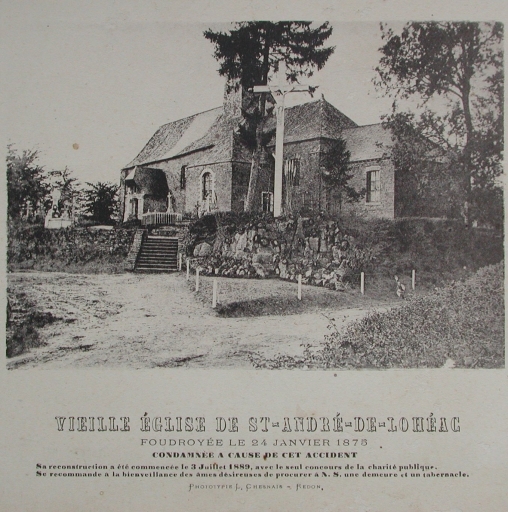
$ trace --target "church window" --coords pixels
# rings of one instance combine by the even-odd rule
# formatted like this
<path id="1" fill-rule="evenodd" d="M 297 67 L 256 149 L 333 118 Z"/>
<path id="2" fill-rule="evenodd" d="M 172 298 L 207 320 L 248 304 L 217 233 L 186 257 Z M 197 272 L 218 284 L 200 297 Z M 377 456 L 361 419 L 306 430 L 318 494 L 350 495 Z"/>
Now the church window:
<path id="1" fill-rule="evenodd" d="M 270 213 L 273 212 L 273 193 L 271 192 L 262 192 L 262 211 L 266 213 Z"/>
<path id="2" fill-rule="evenodd" d="M 181 168 L 180 177 L 180 189 L 183 190 L 186 188 L 186 170 L 187 166 L 183 165 Z"/>
<path id="3" fill-rule="evenodd" d="M 371 203 L 380 202 L 380 172 L 377 168 L 377 170 L 373 170 L 367 171 L 366 178 L 366 192 L 367 190 L 366 198 L 366 202 Z"/>
<path id="4" fill-rule="evenodd" d="M 286 182 L 289 186 L 300 186 L 300 158 L 292 158 L 284 160 L 284 174 Z"/>
<path id="5" fill-rule="evenodd" d="M 211 172 L 207 171 L 202 176 L 202 200 L 205 200 L 212 197 L 213 185 L 212 180 L 212 176 Z"/>

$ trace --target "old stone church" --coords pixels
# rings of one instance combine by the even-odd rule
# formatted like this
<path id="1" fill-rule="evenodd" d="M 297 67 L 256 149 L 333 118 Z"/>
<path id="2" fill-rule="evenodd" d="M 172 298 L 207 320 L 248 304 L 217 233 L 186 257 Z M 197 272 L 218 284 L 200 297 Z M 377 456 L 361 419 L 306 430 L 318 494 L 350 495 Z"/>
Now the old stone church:
<path id="1" fill-rule="evenodd" d="M 199 214 L 216 211 L 243 211 L 248 189 L 252 154 L 242 143 L 238 133 L 238 126 L 242 119 L 241 113 L 250 93 L 241 90 L 228 92 L 226 87 L 223 106 L 162 125 L 141 151 L 121 172 L 121 220 L 141 219 L 143 224 L 166 223 L 186 213 Z M 404 197 L 397 192 L 395 171 L 391 159 L 390 148 L 393 144 L 391 133 L 380 124 L 359 126 L 323 98 L 285 109 L 283 196 L 283 212 L 290 213 L 304 210 L 325 211 L 334 214 L 338 207 L 337 198 L 325 185 L 320 167 L 321 157 L 336 139 L 345 139 L 349 151 L 352 177 L 349 183 L 357 190 L 365 190 L 365 195 L 352 207 L 368 216 L 393 218 L 402 214 Z M 268 212 L 273 211 L 273 179 L 275 139 L 268 144 L 268 155 L 263 164 L 256 194 L 256 210 Z"/>

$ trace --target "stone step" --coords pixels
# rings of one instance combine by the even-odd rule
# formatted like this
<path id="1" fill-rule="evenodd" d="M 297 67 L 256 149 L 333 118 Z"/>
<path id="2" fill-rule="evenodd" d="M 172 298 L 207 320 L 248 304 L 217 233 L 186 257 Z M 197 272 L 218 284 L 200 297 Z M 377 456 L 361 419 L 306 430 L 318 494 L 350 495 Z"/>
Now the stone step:
<path id="1" fill-rule="evenodd" d="M 165 273 L 177 271 L 177 267 L 170 267 L 172 268 L 166 267 L 140 267 L 136 268 L 136 273 Z"/>
<path id="2" fill-rule="evenodd" d="M 146 243 L 145 242 L 144 247 L 160 247 L 164 248 L 171 247 L 178 247 L 178 242 L 174 242 L 176 243 Z"/>
<path id="3" fill-rule="evenodd" d="M 177 259 L 179 242 L 178 238 L 172 237 L 172 238 L 161 236 L 149 236 L 144 240 L 140 249 L 135 268 L 135 272 L 146 273 L 160 273 L 177 271 L 178 265 Z"/>
<path id="4" fill-rule="evenodd" d="M 156 255 L 167 255 L 173 257 L 175 257 L 177 255 L 177 251 L 176 250 L 172 251 L 145 251 L 147 250 L 140 252 L 140 256 L 145 255 L 151 256 Z"/>
<path id="5" fill-rule="evenodd" d="M 144 246 L 143 245 L 142 250 L 147 250 L 145 249 L 152 250 L 157 250 L 157 249 L 166 251 L 167 250 L 176 250 L 178 249 L 178 245 L 176 244 L 174 245 L 167 246 L 153 245 Z"/>

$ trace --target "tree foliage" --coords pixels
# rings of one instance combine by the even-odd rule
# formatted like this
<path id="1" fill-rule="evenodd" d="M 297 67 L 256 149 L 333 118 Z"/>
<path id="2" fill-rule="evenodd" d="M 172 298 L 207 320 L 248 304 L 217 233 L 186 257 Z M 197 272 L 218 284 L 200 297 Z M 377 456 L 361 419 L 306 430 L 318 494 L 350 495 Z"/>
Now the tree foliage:
<path id="1" fill-rule="evenodd" d="M 45 200 L 49 191 L 49 188 L 43 167 L 38 164 L 39 153 L 38 150 L 25 150 L 20 153 L 11 145 L 8 149 L 6 160 L 7 168 L 8 215 L 12 218 L 17 218 L 23 216 L 30 218 L 42 213 Z"/>
<path id="2" fill-rule="evenodd" d="M 391 116 L 389 121 L 385 123 L 387 128 L 391 130 L 394 140 L 391 150 L 391 157 L 395 170 L 395 188 L 397 192 L 395 206 L 396 216 L 408 217 L 421 216 L 424 211 L 426 216 L 456 218 L 460 217 L 461 206 L 460 167 L 455 153 L 449 151 L 445 152 L 437 145 L 422 135 L 413 113 L 398 113 Z"/>
<path id="3" fill-rule="evenodd" d="M 348 183 L 353 176 L 349 171 L 350 159 L 351 154 L 346 145 L 346 140 L 339 139 L 332 142 L 327 152 L 321 154 L 320 169 L 322 169 L 323 180 L 328 190 L 328 197 L 333 194 L 337 196 L 339 200 L 339 209 L 341 209 L 343 202 L 356 202 L 364 195 L 365 190 L 358 191 Z"/>
<path id="4" fill-rule="evenodd" d="M 214 57 L 220 63 L 219 74 L 228 78 L 230 88 L 241 87 L 247 90 L 256 85 L 267 85 L 272 74 L 278 71 L 280 62 L 284 61 L 286 65 L 286 79 L 290 82 L 296 82 L 302 77 L 310 77 L 316 69 L 321 69 L 334 51 L 334 47 L 324 47 L 325 43 L 332 33 L 332 28 L 327 22 L 316 27 L 310 22 L 273 22 L 257 21 L 236 23 L 232 29 L 227 32 L 207 30 L 203 34 L 214 46 Z M 247 140 L 250 133 L 250 143 L 253 153 L 248 193 L 245 208 L 248 212 L 253 209 L 257 192 L 257 183 L 260 170 L 261 156 L 266 143 L 265 130 L 265 122 L 270 112 L 270 105 L 267 105 L 267 93 L 262 93 L 248 113 L 244 113 L 246 120 L 246 127 L 243 134 Z"/>
<path id="5" fill-rule="evenodd" d="M 99 182 L 95 183 L 87 183 L 86 184 L 88 188 L 84 190 L 84 211 L 90 215 L 94 221 L 101 223 L 107 223 L 111 222 L 113 216 L 116 214 L 118 206 L 118 195 L 119 187 L 115 184 Z"/>
<path id="6" fill-rule="evenodd" d="M 406 24 L 399 35 L 385 25 L 381 26 L 384 45 L 379 49 L 382 55 L 378 69 L 377 86 L 394 99 L 392 116 L 387 117 L 389 121 L 402 112 L 408 100 L 419 100 L 405 120 L 416 128 L 419 133 L 446 151 L 453 151 L 457 156 L 457 167 L 460 172 L 462 215 L 467 225 L 479 216 L 478 203 L 475 199 L 475 189 L 493 187 L 502 171 L 503 135 L 503 28 L 501 23 L 488 23 L 427 22 Z M 476 204 L 476 211 L 471 208 Z"/>

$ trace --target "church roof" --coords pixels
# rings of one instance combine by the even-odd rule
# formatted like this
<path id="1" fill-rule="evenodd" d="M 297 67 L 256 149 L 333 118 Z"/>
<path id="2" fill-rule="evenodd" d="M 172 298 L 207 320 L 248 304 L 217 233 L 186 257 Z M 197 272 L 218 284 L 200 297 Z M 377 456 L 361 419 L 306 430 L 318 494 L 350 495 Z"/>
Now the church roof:
<path id="1" fill-rule="evenodd" d="M 160 127 L 141 151 L 124 169 L 130 169 L 136 166 L 143 166 L 206 149 L 207 153 L 197 153 L 193 165 L 207 164 L 212 161 L 231 160 L 233 151 L 232 134 L 239 119 L 232 119 L 225 116 L 223 106 L 168 123 Z M 319 138 L 338 139 L 342 137 L 346 140 L 348 149 L 351 153 L 351 162 L 385 157 L 393 143 L 389 130 L 385 130 L 382 124 L 359 126 L 323 98 L 317 100 L 287 108 L 285 112 L 285 131 L 284 142 L 289 143 Z M 275 117 L 267 123 L 267 130 L 275 128 Z M 275 134 L 269 145 L 275 145 Z"/>
<path id="2" fill-rule="evenodd" d="M 284 142 L 287 143 L 318 138 L 330 138 L 334 139 L 339 138 L 343 129 L 357 127 L 357 124 L 337 109 L 322 97 L 321 99 L 290 107 L 285 110 L 285 119 Z M 270 145 L 275 145 L 275 135 L 271 140 Z M 269 127 L 275 127 L 275 120 L 272 121 Z"/>
<path id="3" fill-rule="evenodd" d="M 156 197 L 166 197 L 168 192 L 168 184 L 163 170 L 136 166 L 128 172 L 125 178 L 125 181 L 134 183 L 137 187 L 145 193 L 150 194 Z"/>
<path id="4" fill-rule="evenodd" d="M 222 115 L 223 107 L 219 107 L 187 117 L 164 125 L 159 128 L 142 150 L 125 168 L 130 168 L 137 165 L 146 165 L 158 161 L 166 160 L 184 154 L 211 146 L 224 138 L 227 124 Z"/>
<path id="5" fill-rule="evenodd" d="M 379 123 L 346 129 L 342 133 L 342 137 L 346 142 L 346 148 L 351 152 L 350 161 L 352 162 L 365 160 L 378 159 L 388 156 L 390 149 L 393 145 L 392 135 L 389 129 L 384 128 L 383 123 Z"/>

